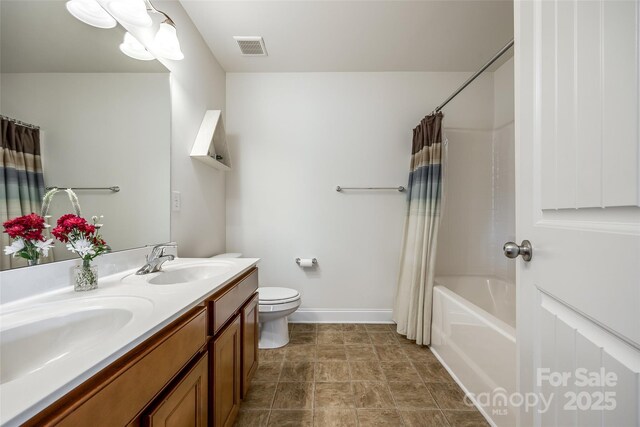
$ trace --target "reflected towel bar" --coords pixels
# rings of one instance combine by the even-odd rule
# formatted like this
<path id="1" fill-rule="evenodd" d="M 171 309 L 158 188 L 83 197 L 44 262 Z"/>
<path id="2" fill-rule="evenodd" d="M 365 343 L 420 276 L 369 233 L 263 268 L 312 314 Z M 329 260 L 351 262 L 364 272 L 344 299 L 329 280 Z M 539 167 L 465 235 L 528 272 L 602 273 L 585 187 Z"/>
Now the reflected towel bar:
<path id="1" fill-rule="evenodd" d="M 117 186 L 105 187 L 62 187 L 52 186 L 50 187 L 46 187 L 47 192 L 49 190 L 55 189 L 64 190 L 70 189 L 75 191 L 76 190 L 108 190 L 114 192 L 119 192 L 121 187 Z"/>
<path id="2" fill-rule="evenodd" d="M 399 192 L 403 192 L 405 191 L 405 187 L 404 186 L 392 187 L 345 187 L 337 186 L 336 189 L 337 192 L 341 192 L 343 190 L 395 190 Z"/>

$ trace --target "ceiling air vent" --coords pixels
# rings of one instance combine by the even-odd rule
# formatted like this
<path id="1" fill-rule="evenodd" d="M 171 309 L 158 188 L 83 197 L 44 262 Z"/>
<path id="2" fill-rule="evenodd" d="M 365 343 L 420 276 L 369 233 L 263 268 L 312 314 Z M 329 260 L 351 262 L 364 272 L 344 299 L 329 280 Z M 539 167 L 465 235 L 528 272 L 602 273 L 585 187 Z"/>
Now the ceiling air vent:
<path id="1" fill-rule="evenodd" d="M 234 38 L 238 44 L 238 45 L 243 56 L 267 56 L 267 52 L 265 47 L 263 38 L 259 36 L 234 36 Z"/>

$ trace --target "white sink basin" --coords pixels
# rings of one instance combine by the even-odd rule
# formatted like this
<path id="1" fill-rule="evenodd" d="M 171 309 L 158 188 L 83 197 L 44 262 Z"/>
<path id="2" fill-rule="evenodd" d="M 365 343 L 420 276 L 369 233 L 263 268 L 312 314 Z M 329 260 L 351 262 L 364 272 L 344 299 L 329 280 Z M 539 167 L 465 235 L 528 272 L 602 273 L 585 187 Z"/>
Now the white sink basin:
<path id="1" fill-rule="evenodd" d="M 208 264 L 190 265 L 165 270 L 158 273 L 152 277 L 148 278 L 147 282 L 151 284 L 160 285 L 168 285 L 194 282 L 209 279 L 228 273 L 233 265 L 222 262 Z"/>
<path id="2" fill-rule="evenodd" d="M 0 385 L 25 376 L 56 363 L 72 353 L 88 349 L 123 329 L 135 318 L 143 317 L 152 311 L 153 303 L 145 298 L 135 297 L 91 297 L 77 299 L 71 302 L 43 304 L 39 306 L 3 314 L 0 320 Z"/>

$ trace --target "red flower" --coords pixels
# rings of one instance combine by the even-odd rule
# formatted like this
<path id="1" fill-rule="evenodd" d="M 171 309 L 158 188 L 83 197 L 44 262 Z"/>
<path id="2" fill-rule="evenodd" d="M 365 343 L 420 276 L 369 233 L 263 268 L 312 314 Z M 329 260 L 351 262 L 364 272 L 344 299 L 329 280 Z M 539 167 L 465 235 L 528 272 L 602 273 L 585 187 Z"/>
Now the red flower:
<path id="1" fill-rule="evenodd" d="M 5 231 L 11 238 L 22 238 L 28 240 L 34 240 L 45 241 L 44 237 L 42 233 L 45 227 L 45 222 L 44 218 L 34 213 L 15 218 L 5 222 L 3 224 Z"/>

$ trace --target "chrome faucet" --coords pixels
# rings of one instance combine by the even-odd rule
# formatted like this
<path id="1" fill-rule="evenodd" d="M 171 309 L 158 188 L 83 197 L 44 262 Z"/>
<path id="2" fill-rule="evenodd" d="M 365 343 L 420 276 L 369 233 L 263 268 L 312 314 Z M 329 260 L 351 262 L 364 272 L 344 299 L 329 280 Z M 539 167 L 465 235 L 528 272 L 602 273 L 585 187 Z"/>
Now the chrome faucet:
<path id="1" fill-rule="evenodd" d="M 173 242 L 168 243 L 160 244 L 153 246 L 150 254 L 146 257 L 147 263 L 141 268 L 136 272 L 136 275 L 142 275 L 157 272 L 161 270 L 162 265 L 164 262 L 174 260 L 175 256 L 171 254 L 165 254 L 164 252 L 166 248 L 177 247 L 177 244 Z"/>

